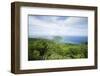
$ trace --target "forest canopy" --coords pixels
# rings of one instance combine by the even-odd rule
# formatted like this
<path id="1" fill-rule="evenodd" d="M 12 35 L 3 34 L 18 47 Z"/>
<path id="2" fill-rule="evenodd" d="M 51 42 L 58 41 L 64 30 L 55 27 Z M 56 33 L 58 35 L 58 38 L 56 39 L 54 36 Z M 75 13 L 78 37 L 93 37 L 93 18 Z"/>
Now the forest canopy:
<path id="1" fill-rule="evenodd" d="M 62 38 L 58 37 L 55 37 L 54 40 L 45 39 L 37 38 L 28 38 L 28 60 L 48 60 L 63 59 L 76 59 L 81 58 L 85 58 L 89 57 L 88 56 L 87 57 L 88 53 L 87 49 L 88 51 L 87 42 L 78 44 L 63 43 L 62 43 L 58 41 Z"/>

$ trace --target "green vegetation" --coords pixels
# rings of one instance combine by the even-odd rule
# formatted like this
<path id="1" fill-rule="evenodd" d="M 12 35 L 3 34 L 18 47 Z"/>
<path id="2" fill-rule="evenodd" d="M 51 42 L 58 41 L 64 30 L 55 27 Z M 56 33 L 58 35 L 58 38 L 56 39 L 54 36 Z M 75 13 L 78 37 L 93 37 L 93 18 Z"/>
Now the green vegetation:
<path id="1" fill-rule="evenodd" d="M 29 38 L 28 41 L 28 60 L 47 60 L 62 59 L 76 59 L 83 58 L 87 58 L 87 51 L 88 47 L 87 49 L 87 43 L 76 44 L 62 43 L 56 41 L 55 43 L 55 40 L 42 39 L 38 38 L 39 39 L 35 38 Z M 55 39 L 57 40 L 58 38 L 58 40 L 61 38 L 56 37 Z"/>

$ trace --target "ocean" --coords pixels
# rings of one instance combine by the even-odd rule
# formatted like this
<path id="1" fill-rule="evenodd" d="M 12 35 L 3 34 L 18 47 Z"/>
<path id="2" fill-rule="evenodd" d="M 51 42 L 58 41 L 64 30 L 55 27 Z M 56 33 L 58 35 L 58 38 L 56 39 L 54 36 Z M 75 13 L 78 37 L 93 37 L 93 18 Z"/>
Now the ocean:
<path id="1" fill-rule="evenodd" d="M 88 37 L 86 36 L 66 36 L 68 37 L 63 37 L 63 42 L 66 43 L 78 44 L 83 43 L 87 43 L 88 41 Z"/>

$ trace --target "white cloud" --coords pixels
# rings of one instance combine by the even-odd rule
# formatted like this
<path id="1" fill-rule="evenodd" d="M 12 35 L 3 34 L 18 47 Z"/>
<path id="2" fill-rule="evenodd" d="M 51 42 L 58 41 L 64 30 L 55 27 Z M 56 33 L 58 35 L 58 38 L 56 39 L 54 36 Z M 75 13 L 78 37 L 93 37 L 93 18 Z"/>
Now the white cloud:
<path id="1" fill-rule="evenodd" d="M 88 28 L 80 28 L 80 26 L 88 26 L 85 24 L 78 24 L 83 21 L 84 23 L 84 19 L 79 17 L 70 17 L 63 20 L 58 20 L 58 17 L 55 17 L 51 16 L 47 17 L 47 21 L 45 17 L 45 20 L 35 18 L 34 16 L 30 16 L 29 19 L 29 36 L 36 35 L 45 35 L 49 36 L 47 35 L 58 36 L 87 36 Z M 75 27 L 76 26 L 78 27 Z"/>

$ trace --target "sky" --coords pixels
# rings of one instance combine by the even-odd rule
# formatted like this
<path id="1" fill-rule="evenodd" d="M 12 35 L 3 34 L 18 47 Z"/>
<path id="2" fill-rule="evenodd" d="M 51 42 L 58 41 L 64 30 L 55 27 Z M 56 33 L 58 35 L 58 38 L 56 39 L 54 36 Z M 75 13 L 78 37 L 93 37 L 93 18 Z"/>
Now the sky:
<path id="1" fill-rule="evenodd" d="M 50 16 L 36 15 L 29 15 L 28 18 L 28 29 L 29 27 L 28 31 L 29 31 L 28 33 L 29 37 L 32 36 L 36 35 L 37 36 L 87 36 L 88 34 L 88 18 L 86 17 L 82 17 L 68 16 L 52 16 L 48 15 Z"/>

